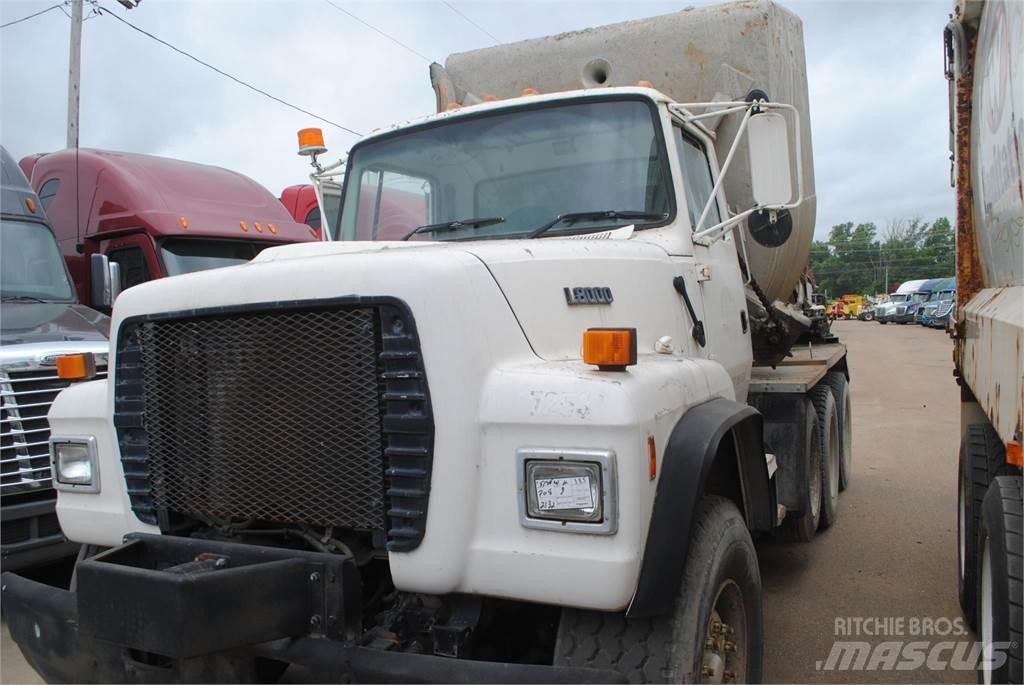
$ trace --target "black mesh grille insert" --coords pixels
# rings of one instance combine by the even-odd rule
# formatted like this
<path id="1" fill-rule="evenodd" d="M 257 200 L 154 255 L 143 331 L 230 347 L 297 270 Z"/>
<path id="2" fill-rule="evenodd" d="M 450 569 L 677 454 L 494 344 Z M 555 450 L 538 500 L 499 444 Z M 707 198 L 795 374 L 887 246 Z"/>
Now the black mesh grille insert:
<path id="1" fill-rule="evenodd" d="M 145 414 L 153 502 L 171 510 L 220 518 L 235 517 L 347 527 L 371 530 L 384 527 L 383 468 L 379 377 L 377 367 L 379 340 L 375 311 L 370 308 L 252 314 L 143 324 L 138 332 L 142 356 Z"/>
<path id="2" fill-rule="evenodd" d="M 209 519 L 241 518 L 350 528 L 385 533 L 389 550 L 415 549 L 424 534 L 433 444 L 433 420 L 414 322 L 408 310 L 398 301 L 383 298 L 350 304 L 308 306 L 298 303 L 257 310 L 243 308 L 165 315 L 126 321 L 119 330 L 114 415 L 128 492 L 136 515 L 147 523 L 158 523 L 165 514 L 176 512 Z"/>

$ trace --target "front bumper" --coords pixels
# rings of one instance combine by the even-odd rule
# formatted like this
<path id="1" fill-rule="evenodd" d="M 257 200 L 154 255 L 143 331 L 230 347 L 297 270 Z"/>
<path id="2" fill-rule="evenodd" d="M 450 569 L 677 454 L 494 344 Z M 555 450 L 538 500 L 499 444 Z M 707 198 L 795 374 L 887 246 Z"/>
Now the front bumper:
<path id="1" fill-rule="evenodd" d="M 72 556 L 77 552 L 78 545 L 67 541 L 60 528 L 55 511 L 55 499 L 28 501 L 18 501 L 16 497 L 10 497 L 0 508 L 0 553 L 2 557 L 2 566 L 5 570 L 14 571 Z"/>
<path id="2" fill-rule="evenodd" d="M 12 636 L 30 665 L 48 682 L 255 682 L 266 678 L 266 669 L 295 665 L 307 670 L 315 682 L 624 682 L 620 674 L 610 671 L 477 661 L 358 647 L 350 615 L 359 613 L 351 604 L 353 587 L 358 591 L 359 577 L 350 561 L 318 558 L 334 556 L 299 552 L 304 557 L 287 557 L 288 550 L 195 541 L 156 541 L 153 536 L 136 536 L 124 545 L 78 565 L 78 592 L 65 591 L 6 572 L 2 577 L 2 610 Z M 168 551 L 208 561 L 227 555 L 231 561 L 221 570 L 171 573 L 160 569 L 168 560 Z M 325 618 L 316 622 L 305 617 L 310 610 L 325 610 Z"/>

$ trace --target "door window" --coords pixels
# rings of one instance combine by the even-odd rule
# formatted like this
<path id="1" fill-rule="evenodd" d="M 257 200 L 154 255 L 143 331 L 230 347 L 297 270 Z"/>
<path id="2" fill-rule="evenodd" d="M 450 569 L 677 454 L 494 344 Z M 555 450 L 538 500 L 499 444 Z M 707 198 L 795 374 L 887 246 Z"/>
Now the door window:
<path id="1" fill-rule="evenodd" d="M 698 221 L 712 191 L 714 184 L 708 157 L 702 145 L 676 126 L 674 132 L 682 170 L 689 218 L 692 228 L 696 230 Z M 721 222 L 718 203 L 713 203 L 703 224 L 704 229 Z"/>
<path id="2" fill-rule="evenodd" d="M 112 250 L 108 253 L 108 259 L 119 264 L 121 273 L 121 290 L 125 289 L 152 279 L 145 257 L 141 249 L 137 247 L 126 247 Z"/>
<path id="3" fill-rule="evenodd" d="M 38 194 L 41 204 L 44 210 L 48 210 L 59 188 L 61 181 L 55 178 L 44 183 L 40 188 Z"/>

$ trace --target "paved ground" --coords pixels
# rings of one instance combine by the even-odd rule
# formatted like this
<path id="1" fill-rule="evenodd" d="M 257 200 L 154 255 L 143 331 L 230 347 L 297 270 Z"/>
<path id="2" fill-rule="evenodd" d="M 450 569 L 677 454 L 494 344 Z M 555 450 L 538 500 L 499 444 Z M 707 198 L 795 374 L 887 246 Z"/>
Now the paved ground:
<path id="1" fill-rule="evenodd" d="M 974 682 L 974 672 L 949 669 L 830 671 L 815 667 L 826 663 L 835 640 L 861 640 L 874 647 L 886 641 L 923 640 L 931 647 L 943 640 L 970 640 L 970 636 L 910 636 L 914 620 L 934 619 L 939 632 L 946 632 L 945 621 L 960 617 L 956 594 L 956 462 L 958 439 L 958 393 L 952 377 L 951 344 L 944 332 L 917 327 L 855 322 L 839 322 L 835 329 L 850 348 L 854 414 L 854 466 L 851 486 L 840 498 L 838 523 L 810 544 L 761 543 L 759 553 L 766 591 L 767 634 L 766 681 L 776 682 Z M 4 627 L 0 679 L 4 683 L 41 683 L 10 641 Z M 836 618 L 890 620 L 890 635 L 836 637 Z M 59 569 L 48 571 L 49 578 L 60 579 Z M 939 655 L 948 661 L 953 647 Z M 904 636 L 896 635 L 899 618 Z"/>
<path id="2" fill-rule="evenodd" d="M 844 672 L 817 670 L 818 661 L 826 662 L 835 640 L 861 640 L 874 647 L 886 641 L 929 640 L 929 648 L 944 640 L 971 641 L 971 636 L 909 636 L 914 619 L 957 619 L 961 616 L 956 591 L 956 480 L 959 437 L 959 394 L 952 375 L 951 341 L 943 331 L 917 326 L 844 321 L 833 327 L 849 348 L 854 420 L 853 476 L 849 489 L 840 495 L 838 523 L 810 544 L 761 544 L 758 549 L 766 591 L 767 636 L 766 680 L 770 682 L 975 682 L 974 672 L 929 669 Z M 903 636 L 899 636 L 894 622 L 888 636 L 836 636 L 836 618 L 903 619 Z M 936 629 L 946 633 L 946 621 L 935 621 Z M 952 648 L 941 655 L 948 661 Z"/>

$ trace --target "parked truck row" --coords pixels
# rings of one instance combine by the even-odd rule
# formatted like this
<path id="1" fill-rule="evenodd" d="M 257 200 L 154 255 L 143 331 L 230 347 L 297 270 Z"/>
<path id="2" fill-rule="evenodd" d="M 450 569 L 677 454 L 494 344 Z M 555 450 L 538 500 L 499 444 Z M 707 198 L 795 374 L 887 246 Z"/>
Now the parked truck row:
<path id="1" fill-rule="evenodd" d="M 456 55 L 430 69 L 438 113 L 364 136 L 341 164 L 321 167 L 322 143 L 304 136 L 317 179 L 342 179 L 338 218 L 320 217 L 329 240 L 263 250 L 247 265 L 143 283 L 120 294 L 112 320 L 111 379 L 80 383 L 60 394 L 50 413 L 58 513 L 69 538 L 84 545 L 71 591 L 4 574 L 4 610 L 11 632 L 31 664 L 48 680 L 273 680 L 289 663 L 305 667 L 316 681 L 363 679 L 753 682 L 761 679 L 765 640 L 761 581 L 752 537 L 779 533 L 807 541 L 838 518 L 838 494 L 851 478 L 851 406 L 845 348 L 829 334 L 804 276 L 816 212 L 802 22 L 771 1 L 713 7 Z"/>

